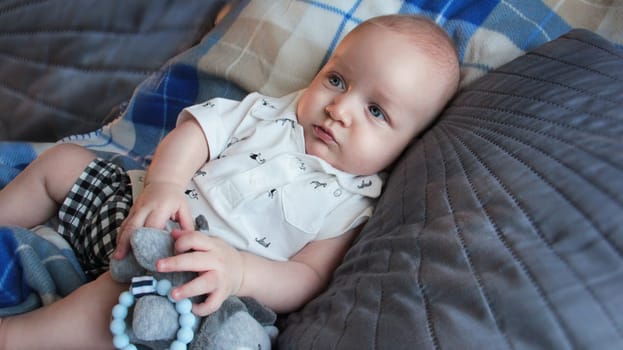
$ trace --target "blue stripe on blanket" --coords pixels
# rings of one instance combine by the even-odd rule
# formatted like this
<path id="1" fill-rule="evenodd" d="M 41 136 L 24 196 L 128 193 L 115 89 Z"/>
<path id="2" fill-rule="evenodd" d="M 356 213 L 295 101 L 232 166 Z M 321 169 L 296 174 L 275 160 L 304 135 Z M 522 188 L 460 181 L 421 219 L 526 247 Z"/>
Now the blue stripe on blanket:
<path id="1" fill-rule="evenodd" d="M 454 40 L 456 44 L 460 59 L 462 61 L 469 42 L 471 38 L 480 27 L 489 17 L 500 1 L 498 0 L 474 0 L 436 1 L 414 0 L 408 0 L 403 3 L 400 13 L 414 13 L 421 14 L 430 18 L 445 29 Z"/>
<path id="2" fill-rule="evenodd" d="M 131 153 L 142 155 L 150 154 L 168 130 L 174 127 L 179 112 L 185 107 L 194 103 L 198 92 L 197 69 L 185 64 L 169 65 L 167 69 L 151 77 L 141 85 L 142 88 L 137 90 L 126 113 L 126 119 L 131 120 L 135 127 L 140 128 L 141 132 L 135 133 L 135 141 Z"/>
<path id="3" fill-rule="evenodd" d="M 314 0 L 300 0 L 303 2 L 323 10 L 341 17 L 340 24 L 329 45 L 322 60 L 319 68 L 323 66 L 327 62 L 343 35 L 347 24 L 351 22 L 356 25 L 364 21 L 354 15 L 361 3 L 361 0 L 356 0 L 352 5 L 344 6 L 342 9 L 335 4 Z M 339 5 L 345 5 L 348 3 L 344 2 Z"/>
<path id="4" fill-rule="evenodd" d="M 7 228 L 0 228 L 0 308 L 16 305 L 26 300 L 31 291 L 25 280 L 21 266 L 19 263 L 17 254 L 18 244 L 17 240 L 13 235 L 11 230 Z"/>
<path id="5" fill-rule="evenodd" d="M 541 43 L 552 40 L 572 28 L 563 19 L 544 3 L 540 1 L 506 0 L 500 2 L 493 13 L 506 13 L 506 17 L 498 16 L 490 16 L 482 23 L 482 27 L 493 31 L 502 33 L 512 41 L 516 46 L 524 51 Z M 509 12 L 515 16 L 508 16 Z M 503 21 L 499 18 L 507 18 Z"/>
<path id="6" fill-rule="evenodd" d="M 472 24 L 476 27 L 480 26 L 500 1 L 498 0 L 477 0 L 455 1 L 436 1 L 406 0 L 399 13 L 415 13 L 422 12 L 426 13 L 434 19 L 439 18 L 452 19 L 466 22 Z M 443 24 L 444 21 L 436 20 L 438 23 Z"/>
<path id="7" fill-rule="evenodd" d="M 33 231 L 16 227 L 1 227 L 0 232 L 1 243 L 0 252 L 0 264 L 3 276 L 0 291 L 1 298 L 0 317 L 29 311 L 41 305 L 49 304 L 70 293 L 84 283 L 86 278 L 69 246 L 62 246 L 63 243 L 51 242 L 59 237 L 55 234 L 51 237 L 51 241 Z M 13 265 L 20 268 L 12 268 Z"/>
<path id="8" fill-rule="evenodd" d="M 6 142 L 0 142 L 0 188 L 3 188 L 7 184 L 37 156 L 31 143 Z"/>

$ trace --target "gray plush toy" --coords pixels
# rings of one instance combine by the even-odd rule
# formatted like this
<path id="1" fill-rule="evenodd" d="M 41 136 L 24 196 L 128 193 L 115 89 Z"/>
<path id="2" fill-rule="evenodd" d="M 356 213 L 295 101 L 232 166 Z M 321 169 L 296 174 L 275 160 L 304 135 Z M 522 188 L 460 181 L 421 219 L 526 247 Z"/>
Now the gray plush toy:
<path id="1" fill-rule="evenodd" d="M 274 324 L 276 317 L 275 313 L 265 308 L 254 300 L 249 298 L 229 297 L 218 311 L 196 322 L 194 339 L 190 344 L 190 349 L 269 349 L 278 332 Z M 173 241 L 169 232 L 150 228 L 142 228 L 135 231 L 131 238 L 132 252 L 122 260 L 111 259 L 110 268 L 112 276 L 116 281 L 130 283 L 133 277 L 149 275 L 158 280 L 167 279 L 175 286 L 180 285 L 194 278 L 197 274 L 190 272 L 161 273 L 156 271 L 156 263 L 159 259 L 173 255 Z M 136 345 L 143 345 L 156 350 L 168 348 L 170 343 L 175 339 L 178 328 L 178 312 L 166 296 L 153 294 L 138 297 L 126 321 L 128 334 L 132 343 Z"/>

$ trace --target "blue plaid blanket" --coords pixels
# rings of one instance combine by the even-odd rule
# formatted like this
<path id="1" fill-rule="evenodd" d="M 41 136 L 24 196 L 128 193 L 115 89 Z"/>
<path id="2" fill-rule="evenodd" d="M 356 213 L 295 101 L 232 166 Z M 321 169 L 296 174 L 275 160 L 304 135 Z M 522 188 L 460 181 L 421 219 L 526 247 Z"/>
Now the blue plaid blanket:
<path id="1" fill-rule="evenodd" d="M 186 106 L 217 96 L 239 99 L 248 91 L 258 91 L 270 95 L 278 96 L 304 87 L 327 59 L 341 38 L 356 25 L 369 17 L 390 13 L 418 13 L 429 17 L 445 28 L 457 44 L 461 62 L 463 86 L 502 64 L 545 42 L 549 41 L 576 27 L 583 27 L 599 33 L 619 46 L 623 45 L 623 22 L 615 20 L 623 15 L 623 9 L 580 1 L 469 0 L 339 1 L 301 0 L 292 2 L 263 0 L 244 0 L 234 5 L 227 16 L 196 46 L 173 59 L 139 86 L 129 102 L 115 121 L 92 133 L 72 136 L 59 141 L 81 144 L 103 157 L 116 161 L 129 169 L 144 168 L 148 165 L 156 145 L 174 125 L 179 111 Z M 1 227 L 0 235 L 0 316 L 27 311 L 42 304 L 51 303 L 86 281 L 70 249 L 62 244 L 53 234 L 13 227 Z M 53 144 L 0 142 L 0 188 L 6 185 L 38 155 Z"/>
<path id="2" fill-rule="evenodd" d="M 51 303 L 73 291 L 85 282 L 86 278 L 76 259 L 72 249 L 56 233 L 45 227 L 39 227 L 32 230 L 16 227 L 0 227 L 0 280 L 0 317 L 20 313 L 31 310 L 42 305 Z"/>

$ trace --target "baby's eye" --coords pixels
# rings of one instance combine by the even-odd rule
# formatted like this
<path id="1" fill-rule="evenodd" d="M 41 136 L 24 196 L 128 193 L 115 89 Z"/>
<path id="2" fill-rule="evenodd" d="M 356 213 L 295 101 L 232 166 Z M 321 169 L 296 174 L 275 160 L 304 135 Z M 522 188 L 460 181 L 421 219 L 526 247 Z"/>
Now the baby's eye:
<path id="1" fill-rule="evenodd" d="M 341 78 L 337 75 L 333 74 L 328 77 L 328 81 L 330 85 L 337 87 L 341 89 L 344 89 L 344 83 Z"/>
<path id="2" fill-rule="evenodd" d="M 371 115 L 375 118 L 382 120 L 386 120 L 386 118 L 385 114 L 381 108 L 375 105 L 370 105 L 368 108 L 369 111 Z"/>

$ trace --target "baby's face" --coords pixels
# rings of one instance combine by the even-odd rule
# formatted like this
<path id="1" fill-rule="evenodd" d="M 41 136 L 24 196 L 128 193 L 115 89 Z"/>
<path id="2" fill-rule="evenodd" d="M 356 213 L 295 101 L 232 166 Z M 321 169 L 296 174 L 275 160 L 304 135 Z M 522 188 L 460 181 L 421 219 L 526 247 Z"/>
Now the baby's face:
<path id="1" fill-rule="evenodd" d="M 298 121 L 303 126 L 307 153 L 321 158 L 339 170 L 359 175 L 369 175 L 383 170 L 395 160 L 413 137 L 426 126 L 445 101 L 441 101 L 442 84 L 428 54 L 410 42 L 407 36 L 380 26 L 369 26 L 349 34 L 340 44 L 331 58 L 314 79 L 301 98 L 297 108 Z"/>

